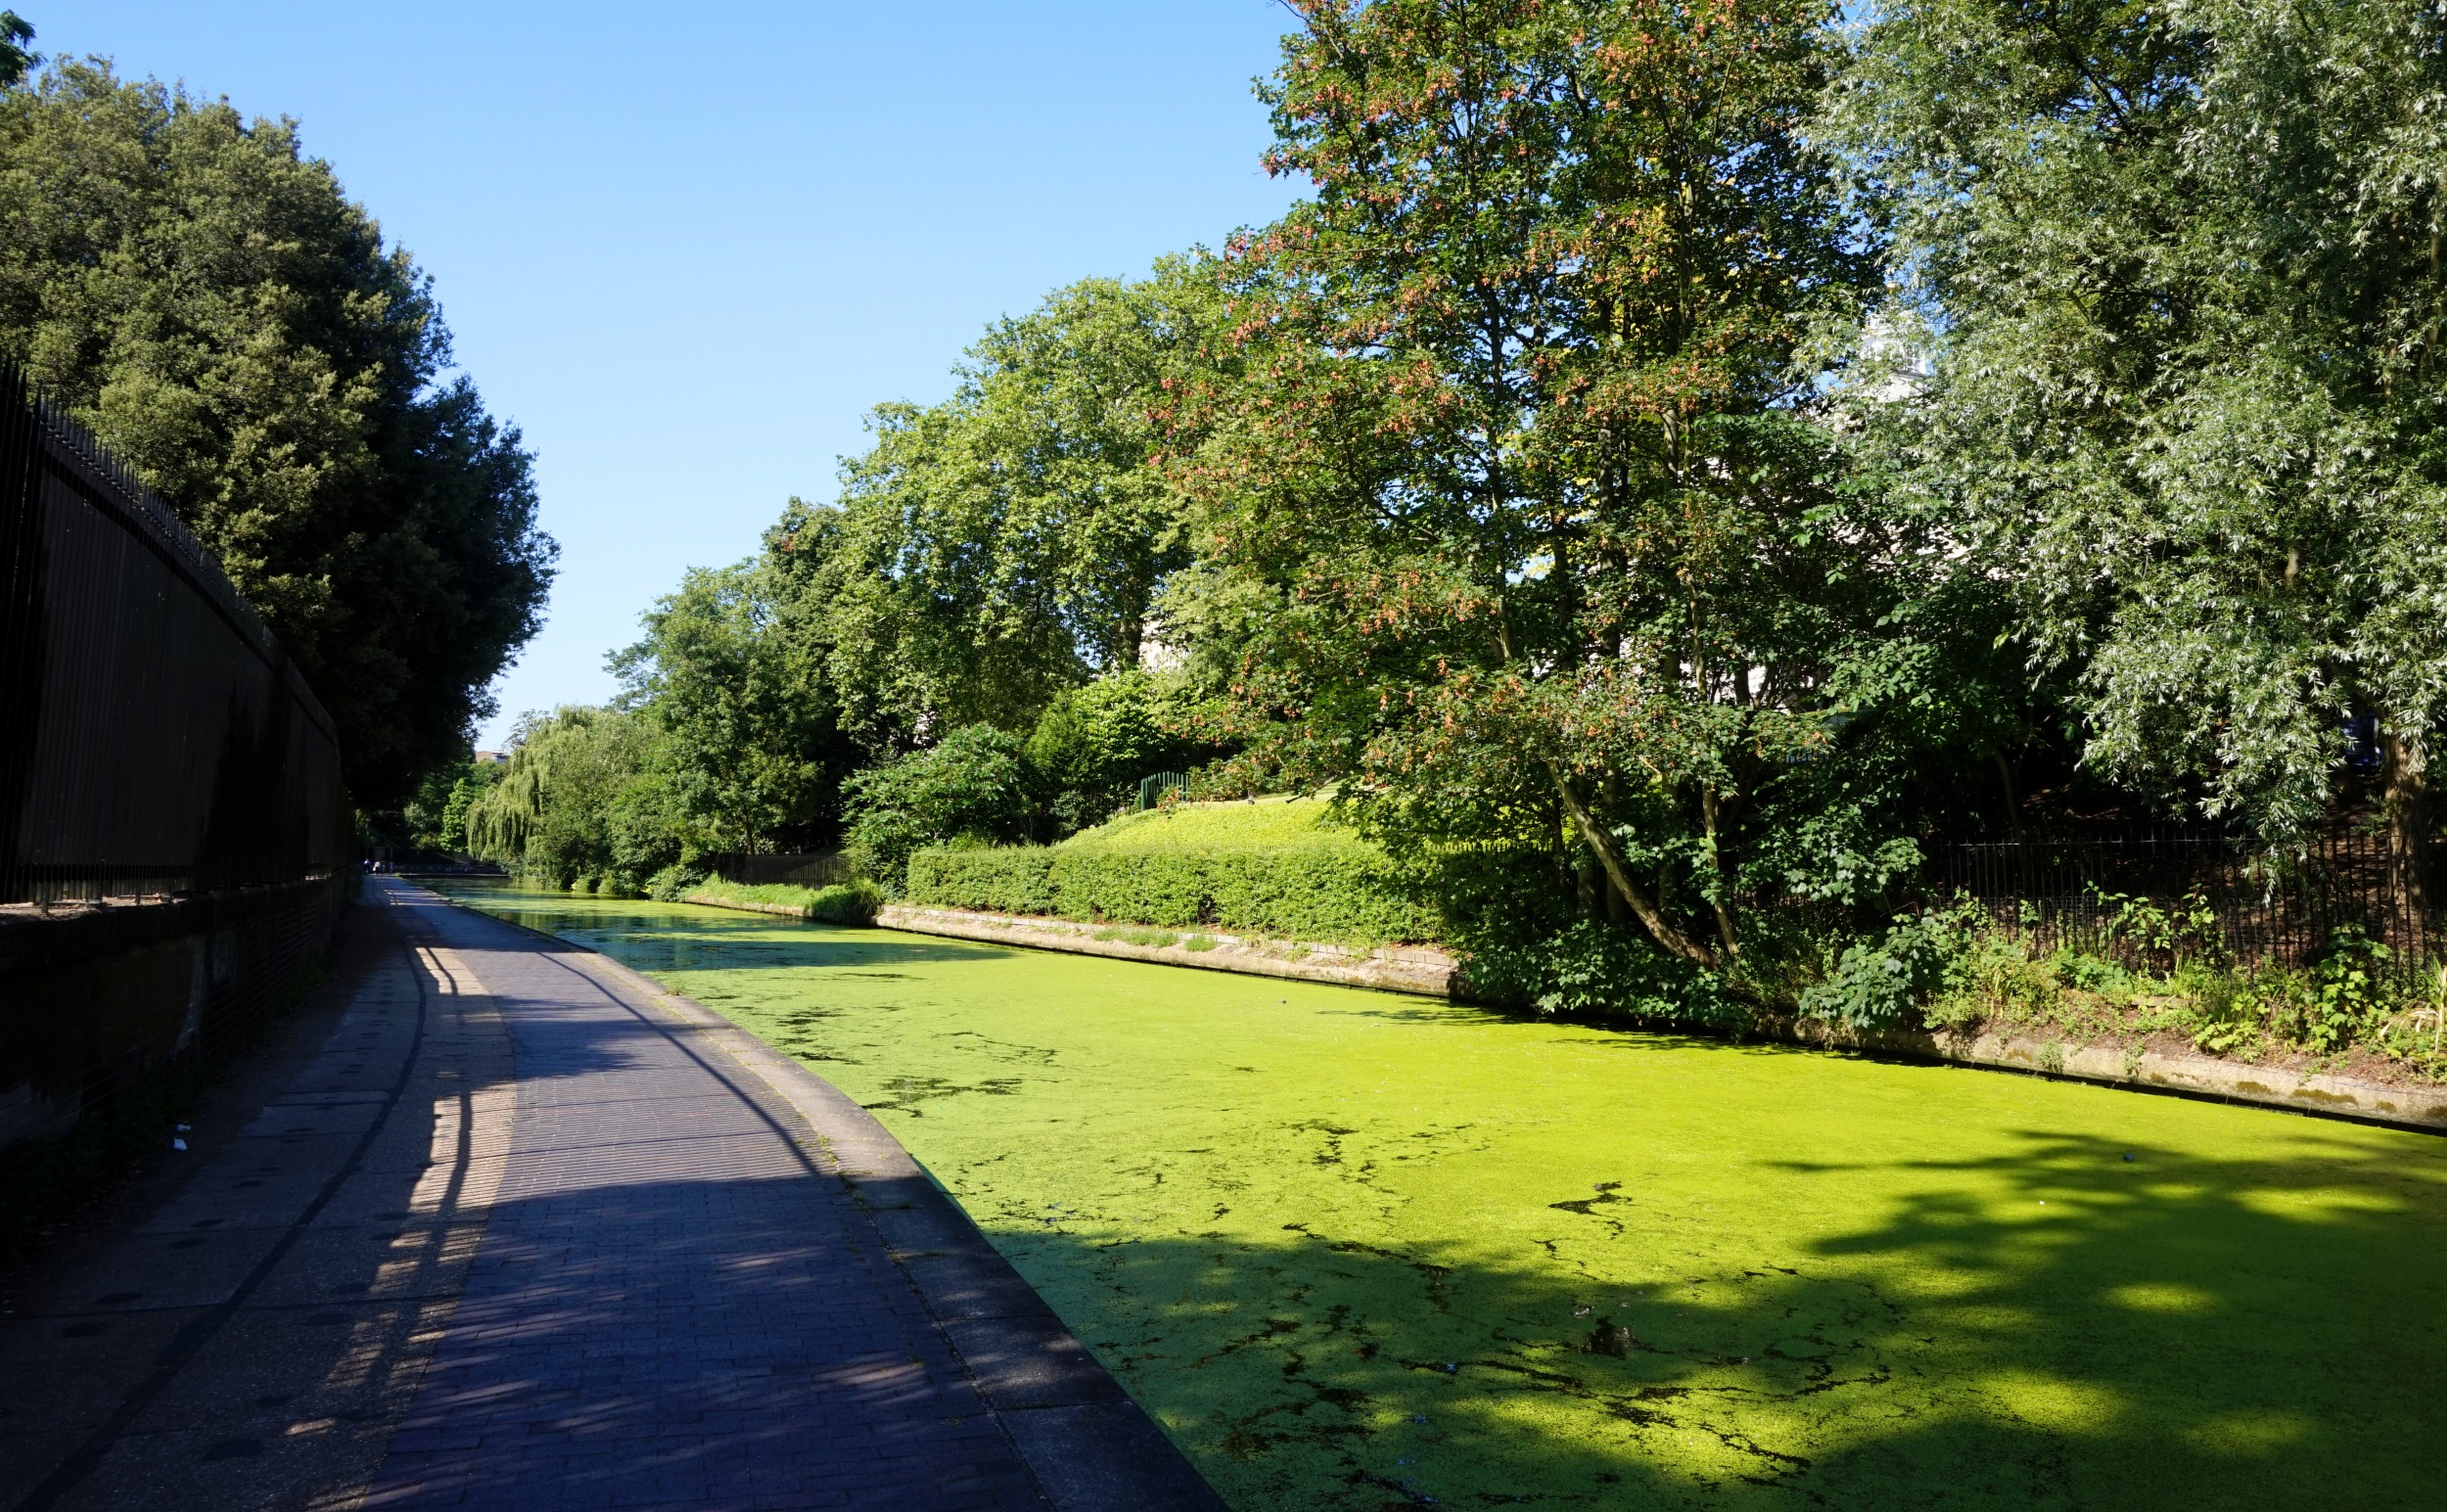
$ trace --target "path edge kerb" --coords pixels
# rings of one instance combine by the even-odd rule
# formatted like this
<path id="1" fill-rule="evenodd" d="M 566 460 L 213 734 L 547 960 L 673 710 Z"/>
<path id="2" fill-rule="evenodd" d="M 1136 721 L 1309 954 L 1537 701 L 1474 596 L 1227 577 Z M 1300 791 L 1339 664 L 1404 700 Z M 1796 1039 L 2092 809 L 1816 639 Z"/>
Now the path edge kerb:
<path id="1" fill-rule="evenodd" d="M 2435 1134 L 2447 1134 L 2447 1087 L 2412 1087 L 2150 1050 L 2133 1056 L 2112 1045 L 2074 1045 L 2052 1037 L 1900 1031 L 1861 1033 L 1786 1017 L 1771 1021 L 1755 1031 L 1774 1041 L 1818 1050 L 2016 1073 L 2138 1091 L 2262 1108 Z M 1452 956 L 1427 946 L 1387 947 L 1364 957 L 1320 945 L 1299 959 L 1236 941 L 1210 951 L 1191 952 L 1178 945 L 1145 946 L 1092 938 L 1101 926 L 1059 920 L 894 904 L 879 911 L 878 927 L 1012 946 L 1349 985 L 1465 1002 L 1470 1000 Z M 804 917 L 803 911 L 778 904 L 757 906 L 706 897 L 704 905 Z"/>
<path id="2" fill-rule="evenodd" d="M 856 1192 L 882 1243 L 961 1360 L 1056 1512 L 1135 1512 L 1155 1506 L 1196 1512 L 1229 1511 L 1181 1450 L 1068 1328 L 925 1168 L 870 1112 L 827 1080 L 718 1013 L 601 952 L 488 912 L 484 917 L 551 942 L 557 953 L 606 990 L 671 1018 L 796 1112 L 821 1141 L 837 1174 Z M 452 907 L 465 907 L 458 899 L 431 893 Z"/>

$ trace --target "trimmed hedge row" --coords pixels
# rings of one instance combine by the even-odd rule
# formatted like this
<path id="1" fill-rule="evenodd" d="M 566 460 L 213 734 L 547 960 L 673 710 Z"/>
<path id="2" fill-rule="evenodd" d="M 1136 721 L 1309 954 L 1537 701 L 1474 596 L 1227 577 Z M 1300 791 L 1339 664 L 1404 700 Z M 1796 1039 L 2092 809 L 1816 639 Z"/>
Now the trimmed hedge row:
<path id="1" fill-rule="evenodd" d="M 1433 914 L 1384 856 L 1362 846 L 1347 845 L 1275 849 L 1195 848 L 1139 853 L 1053 846 L 922 850 L 910 859 L 905 901 L 918 905 L 1173 928 L 1208 927 L 1272 939 L 1346 943 L 1429 940 L 1437 937 Z"/>

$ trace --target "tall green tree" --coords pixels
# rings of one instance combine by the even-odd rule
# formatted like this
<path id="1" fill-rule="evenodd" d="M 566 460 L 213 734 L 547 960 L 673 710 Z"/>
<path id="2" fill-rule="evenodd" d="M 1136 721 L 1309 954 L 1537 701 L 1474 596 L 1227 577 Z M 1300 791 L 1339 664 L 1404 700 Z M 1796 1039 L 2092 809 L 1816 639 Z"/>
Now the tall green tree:
<path id="1" fill-rule="evenodd" d="M 2017 588 L 2026 653 L 2071 676 L 2096 768 L 2287 843 L 2321 822 L 2337 802 L 2348 716 L 2376 712 L 2386 749 L 2385 802 L 2411 881 L 2427 831 L 2425 764 L 2447 706 L 2447 378 L 2439 347 L 2446 305 L 2447 24 L 2420 0 L 2316 0 L 2281 8 L 2209 0 L 2161 7 L 2103 0 L 2035 7 L 1999 0 L 1901 0 L 1875 10 L 1829 121 L 1895 221 L 1898 270 L 1939 333 L 1934 373 L 1916 404 L 1912 477 L 1986 569 Z"/>
<path id="2" fill-rule="evenodd" d="M 936 406 L 887 405 L 875 411 L 873 448 L 847 464 L 839 512 L 795 505 L 775 541 L 792 576 L 822 601 L 833 683 L 842 690 L 851 725 L 881 751 L 974 721 L 1025 733 L 1056 693 L 1108 669 L 1137 665 L 1161 585 L 1189 561 L 1178 496 L 1161 464 L 1174 407 L 1212 354 L 1221 298 L 1203 259 L 1168 258 L 1143 281 L 1088 280 L 1052 294 L 1037 311 L 998 324 L 968 353 L 954 396 Z"/>
<path id="3" fill-rule="evenodd" d="M 1822 414 L 1828 368 L 1810 358 L 1828 331 L 1851 329 L 1877 282 L 1874 261 L 1851 238 L 1833 160 L 1803 134 L 1836 56 L 1824 6 L 1748 1 L 1692 6 L 1634 0 L 1309 0 L 1270 95 L 1278 138 L 1269 165 L 1313 181 L 1316 198 L 1232 249 L 1235 331 L 1250 345 L 1246 380 L 1213 391 L 1182 479 L 1205 502 L 1214 590 L 1247 638 L 1236 692 L 1249 728 L 1295 775 L 1330 780 L 1381 829 L 1431 836 L 1571 834 L 1591 861 L 1605 907 L 1685 963 L 1731 967 L 1744 947 L 1737 899 L 1762 870 L 1881 880 L 1913 859 L 1842 756 L 1873 740 L 1940 739 L 1906 714 L 1956 631 L 1914 645 L 1891 620 L 1926 533 L 1848 483 L 1841 437 Z M 1831 802 L 1846 822 L 1802 823 Z M 1798 836 L 1834 848 L 1804 860 Z"/>
<path id="4" fill-rule="evenodd" d="M 754 853 L 774 848 L 779 836 L 819 824 L 836 810 L 838 785 L 854 755 L 842 734 L 821 660 L 791 630 L 769 574 L 753 563 L 722 570 L 691 570 L 676 592 L 662 599 L 644 618 L 646 638 L 611 659 L 630 707 L 640 710 L 663 732 L 662 755 L 673 795 L 694 820 L 727 847 Z"/>
<path id="5" fill-rule="evenodd" d="M 35 27 L 13 11 L 0 10 L 0 89 L 18 84 L 40 60 L 25 45 L 35 38 Z"/>
<path id="6" fill-rule="evenodd" d="M 492 419 L 467 380 L 450 376 L 450 344 L 427 278 L 344 193 L 330 165 L 301 153 L 296 122 L 259 120 L 158 83 L 121 81 L 101 62 L 58 60 L 34 81 L 0 91 L 0 348 L 171 503 L 267 620 L 336 719 L 352 793 L 370 810 L 401 803 L 422 772 L 448 763 L 489 703 L 485 689 L 538 625 L 555 548 L 534 527 L 535 491 L 518 433 Z"/>

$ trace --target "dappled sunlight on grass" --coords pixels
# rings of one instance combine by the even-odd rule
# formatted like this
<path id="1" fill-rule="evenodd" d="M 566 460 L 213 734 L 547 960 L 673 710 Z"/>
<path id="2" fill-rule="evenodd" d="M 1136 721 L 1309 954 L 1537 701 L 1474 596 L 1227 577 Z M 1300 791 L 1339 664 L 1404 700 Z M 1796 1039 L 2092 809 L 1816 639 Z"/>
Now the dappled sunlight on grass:
<path id="1" fill-rule="evenodd" d="M 736 1018 L 872 1106 L 1240 1508 L 1370 1509 L 1404 1505 L 1984 1507 L 2420 1506 L 2435 1500 L 2430 1446 L 2447 1440 L 2447 1140 L 2035 1078 L 1536 1023 L 1345 989 L 790 924 L 664 905 L 584 900 L 519 905 Z"/>

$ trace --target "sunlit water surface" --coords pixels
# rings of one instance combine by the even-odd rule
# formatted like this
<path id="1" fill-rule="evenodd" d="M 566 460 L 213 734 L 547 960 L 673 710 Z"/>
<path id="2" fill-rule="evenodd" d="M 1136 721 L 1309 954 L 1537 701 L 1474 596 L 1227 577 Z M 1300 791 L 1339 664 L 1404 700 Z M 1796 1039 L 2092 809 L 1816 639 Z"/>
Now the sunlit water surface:
<path id="1" fill-rule="evenodd" d="M 612 954 L 784 1047 L 877 1113 L 1242 1512 L 1435 1506 L 2239 1507 L 2447 1506 L 2447 1140 L 2037 1078 L 1505 1019 L 1412 998 L 667 905 L 446 883 L 464 901 Z"/>

